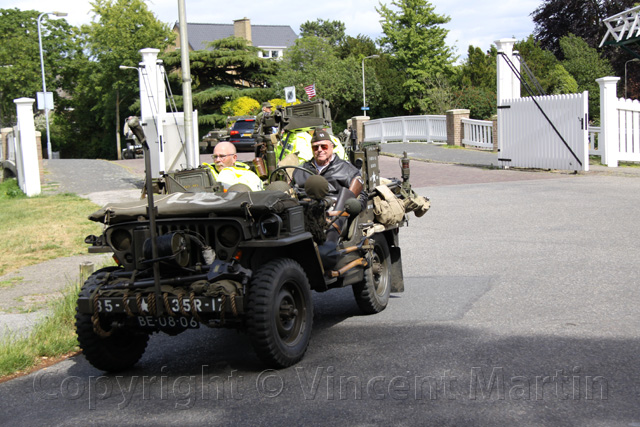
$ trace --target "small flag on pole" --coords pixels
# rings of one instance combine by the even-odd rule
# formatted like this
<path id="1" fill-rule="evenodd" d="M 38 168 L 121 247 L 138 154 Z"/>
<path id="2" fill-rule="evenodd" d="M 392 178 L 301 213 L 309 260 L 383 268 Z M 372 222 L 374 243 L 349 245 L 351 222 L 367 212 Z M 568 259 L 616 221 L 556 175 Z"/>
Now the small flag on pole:
<path id="1" fill-rule="evenodd" d="M 316 96 L 315 86 L 315 82 L 314 84 L 304 87 L 305 91 L 309 98 L 309 100 L 314 97 Z"/>

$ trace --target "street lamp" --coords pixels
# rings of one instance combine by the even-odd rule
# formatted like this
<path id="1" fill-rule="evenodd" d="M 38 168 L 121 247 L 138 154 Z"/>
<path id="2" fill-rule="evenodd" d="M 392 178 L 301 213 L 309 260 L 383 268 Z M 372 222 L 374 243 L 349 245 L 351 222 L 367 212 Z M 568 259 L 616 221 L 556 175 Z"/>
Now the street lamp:
<path id="1" fill-rule="evenodd" d="M 54 15 L 58 17 L 63 17 L 68 15 L 64 12 L 53 11 L 55 12 L 44 12 L 39 15 L 37 19 L 38 32 L 39 44 L 39 49 L 41 66 L 42 78 L 43 94 L 43 98 L 45 113 L 45 117 L 47 137 L 47 151 L 48 159 L 51 159 L 52 155 L 51 146 L 49 126 L 49 109 L 48 107 L 46 86 L 44 65 L 43 54 L 43 50 L 41 32 L 41 21 L 43 16 L 48 15 Z"/>
<path id="2" fill-rule="evenodd" d="M 632 59 L 627 61 L 626 60 L 624 69 L 625 73 L 625 81 L 624 79 L 625 87 L 624 93 L 625 95 L 625 100 L 627 97 L 627 64 L 630 62 L 640 62 L 640 59 L 638 58 L 634 58 Z"/>
<path id="3" fill-rule="evenodd" d="M 365 59 L 375 58 L 379 58 L 379 55 L 370 55 L 372 56 L 367 56 L 362 59 L 362 72 L 363 92 L 363 113 L 365 117 L 367 116 L 366 109 L 365 88 L 365 74 L 364 63 Z"/>

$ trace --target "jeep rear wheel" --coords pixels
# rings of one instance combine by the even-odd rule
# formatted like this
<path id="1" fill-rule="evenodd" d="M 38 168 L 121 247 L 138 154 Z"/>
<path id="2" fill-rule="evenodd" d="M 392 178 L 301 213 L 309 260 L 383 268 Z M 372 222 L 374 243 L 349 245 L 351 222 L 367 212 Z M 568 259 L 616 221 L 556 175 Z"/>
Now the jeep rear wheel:
<path id="1" fill-rule="evenodd" d="M 384 235 L 376 235 L 373 251 L 369 262 L 369 266 L 364 272 L 365 279 L 361 282 L 353 285 L 353 290 L 356 301 L 362 312 L 366 314 L 373 314 L 378 313 L 385 309 L 389 300 L 391 285 L 391 265 L 390 252 Z"/>
<path id="2" fill-rule="evenodd" d="M 133 331 L 115 330 L 108 336 L 103 337 L 95 332 L 91 314 L 76 312 L 76 329 L 79 345 L 85 357 L 93 367 L 104 371 L 113 372 L 122 371 L 136 364 L 144 353 L 149 337 L 148 333 L 140 331 Z M 88 277 L 79 294 L 84 297 L 89 297 L 101 282 L 100 276 L 118 270 L 118 267 L 108 267 L 97 271 Z M 109 324 L 101 319 L 100 325 L 103 330 L 109 331 Z"/>
<path id="3" fill-rule="evenodd" d="M 303 269 L 296 261 L 289 259 L 276 259 L 269 262 L 254 272 L 248 291 L 247 318 L 247 330 L 256 353 L 265 364 L 277 368 L 289 367 L 302 359 L 310 341 L 313 318 L 313 307 L 308 279 Z"/>

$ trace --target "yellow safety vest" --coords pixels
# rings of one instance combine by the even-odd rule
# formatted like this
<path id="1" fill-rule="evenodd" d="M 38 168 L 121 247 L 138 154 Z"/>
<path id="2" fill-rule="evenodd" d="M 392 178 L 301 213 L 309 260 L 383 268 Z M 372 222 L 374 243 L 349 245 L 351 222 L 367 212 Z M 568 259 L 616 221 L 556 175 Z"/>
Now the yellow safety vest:
<path id="1" fill-rule="evenodd" d="M 214 164 L 203 163 L 203 165 L 209 167 L 214 179 L 218 182 L 222 183 L 225 190 L 229 188 L 232 185 L 239 183 L 247 185 L 252 191 L 260 191 L 264 188 L 262 182 L 260 179 L 255 173 L 251 171 L 249 166 L 242 162 L 236 162 L 234 167 L 225 167 L 219 173 Z"/>

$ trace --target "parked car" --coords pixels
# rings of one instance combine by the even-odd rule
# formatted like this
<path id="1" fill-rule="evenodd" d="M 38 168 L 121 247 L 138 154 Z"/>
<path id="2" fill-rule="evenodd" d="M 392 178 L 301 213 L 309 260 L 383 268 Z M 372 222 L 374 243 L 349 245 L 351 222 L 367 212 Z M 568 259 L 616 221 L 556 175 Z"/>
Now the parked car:
<path id="1" fill-rule="evenodd" d="M 231 128 L 228 141 L 234 144 L 238 152 L 250 152 L 254 150 L 255 139 L 253 137 L 253 132 L 255 121 L 255 115 L 250 117 L 238 118 Z"/>

